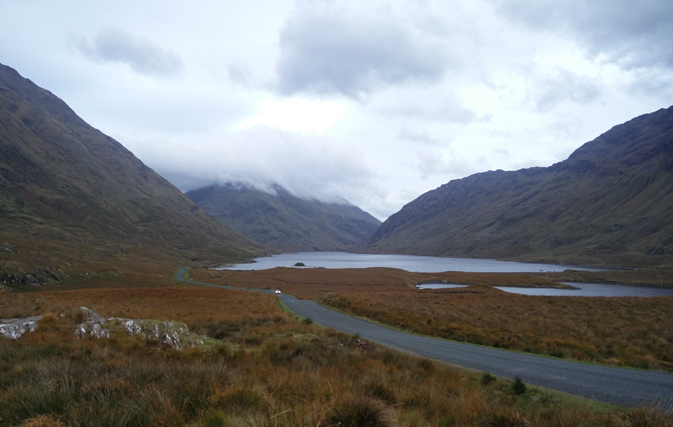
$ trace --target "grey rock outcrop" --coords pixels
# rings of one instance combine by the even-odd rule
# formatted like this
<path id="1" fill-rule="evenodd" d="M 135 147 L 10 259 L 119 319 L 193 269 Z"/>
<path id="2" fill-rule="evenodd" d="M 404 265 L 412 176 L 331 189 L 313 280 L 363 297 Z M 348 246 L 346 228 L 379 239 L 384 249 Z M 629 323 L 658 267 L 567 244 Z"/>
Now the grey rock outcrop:
<path id="1" fill-rule="evenodd" d="M 86 307 L 78 309 L 84 314 L 83 322 L 76 326 L 74 333 L 78 338 L 82 339 L 89 335 L 101 339 L 109 338 L 113 333 L 125 333 L 130 336 L 139 335 L 145 339 L 154 340 L 170 348 L 181 350 L 186 347 L 192 348 L 204 344 L 208 337 L 198 335 L 190 332 L 188 327 L 184 322 L 161 321 L 146 319 L 106 318 Z M 0 319 L 0 334 L 12 339 L 18 339 L 26 332 L 34 332 L 42 316 L 35 316 L 15 319 Z"/>
<path id="2" fill-rule="evenodd" d="M 0 319 L 0 335 L 13 339 L 18 339 L 26 332 L 34 332 L 41 317 L 42 316 L 29 317 L 12 319 Z"/>

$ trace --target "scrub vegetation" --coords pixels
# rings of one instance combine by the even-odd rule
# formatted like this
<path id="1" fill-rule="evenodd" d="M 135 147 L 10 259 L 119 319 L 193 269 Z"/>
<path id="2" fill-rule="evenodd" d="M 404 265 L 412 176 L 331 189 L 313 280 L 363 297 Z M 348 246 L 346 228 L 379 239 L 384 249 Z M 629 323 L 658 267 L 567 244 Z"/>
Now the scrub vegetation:
<path id="1" fill-rule="evenodd" d="M 552 273 L 539 278 L 534 274 L 453 273 L 428 274 L 410 273 L 399 270 L 374 268 L 361 270 L 281 269 L 253 272 L 236 272 L 204 270 L 193 270 L 189 272 L 195 280 L 210 281 L 246 287 L 279 287 L 298 297 L 318 300 L 323 304 L 405 330 L 425 335 L 556 357 L 640 368 L 673 371 L 673 297 L 641 298 L 589 298 L 528 296 L 508 293 L 495 289 L 491 285 L 547 286 L 556 277 Z M 472 285 L 467 288 L 417 291 L 412 284 L 429 280 L 438 280 Z M 643 282 L 657 280 L 657 274 L 626 272 L 620 276 L 638 278 Z M 593 280 L 602 278 L 597 273 L 589 273 Z M 612 279 L 616 273 L 608 272 L 603 276 Z M 563 279 L 571 273 L 558 273 Z"/>
<path id="2" fill-rule="evenodd" d="M 650 409 L 624 410 L 548 392 L 495 377 L 458 369 L 382 347 L 358 339 L 289 318 L 276 306 L 272 295 L 187 286 L 170 288 L 73 290 L 69 291 L 2 294 L 1 318 L 15 310 L 17 315 L 44 314 L 37 330 L 15 341 L 0 338 L 0 426 L 183 426 L 534 426 L 673 426 L 671 418 Z M 149 317 L 186 322 L 193 331 L 220 339 L 218 344 L 182 351 L 170 349 L 155 341 L 118 334 L 108 339 L 76 338 L 72 332 L 76 322 L 75 309 L 81 305 L 93 306 L 105 317 L 123 314 L 135 318 Z"/>

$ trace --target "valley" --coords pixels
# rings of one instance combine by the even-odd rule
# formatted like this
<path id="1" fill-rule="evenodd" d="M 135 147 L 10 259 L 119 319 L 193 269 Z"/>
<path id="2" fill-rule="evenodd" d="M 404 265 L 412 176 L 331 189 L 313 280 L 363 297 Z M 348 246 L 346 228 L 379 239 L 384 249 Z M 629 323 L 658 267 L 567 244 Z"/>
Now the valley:
<path id="1" fill-rule="evenodd" d="M 619 407 L 533 386 L 501 370 L 498 378 L 480 365 L 479 372 L 416 356 L 320 326 L 291 312 L 282 300 L 336 310 L 419 335 L 491 347 L 561 359 L 636 368 L 658 375 L 673 371 L 673 297 L 639 298 L 591 298 L 537 297 L 509 294 L 493 286 L 560 287 L 562 281 L 672 286 L 670 167 L 671 109 L 647 115 L 612 130 L 555 166 L 508 172 L 488 172 L 453 181 L 415 200 L 383 223 L 354 205 L 303 199 L 280 186 L 266 192 L 229 181 L 183 193 L 113 139 L 87 124 L 58 97 L 0 64 L 0 323 L 39 315 L 35 329 L 16 339 L 0 336 L 0 426 L 49 427 L 101 425 L 282 426 L 324 425 L 409 426 L 628 426 L 673 426 L 666 406 Z M 397 268 L 279 268 L 255 271 L 215 270 L 209 267 L 248 261 L 268 254 L 296 251 L 351 251 L 449 255 L 625 268 L 607 271 L 570 269 L 518 273 L 410 272 Z M 79 328 L 90 309 L 110 322 L 128 318 L 149 326 L 181 321 L 202 343 L 179 350 L 157 335 L 128 334 L 121 328 L 102 338 Z M 187 265 L 191 279 L 205 284 L 283 292 L 280 296 L 179 282 L 174 275 Z M 455 289 L 417 290 L 414 285 L 430 281 L 470 285 Z M 631 406 L 634 400 L 610 402 Z M 605 159 L 614 157 L 612 170 Z"/>

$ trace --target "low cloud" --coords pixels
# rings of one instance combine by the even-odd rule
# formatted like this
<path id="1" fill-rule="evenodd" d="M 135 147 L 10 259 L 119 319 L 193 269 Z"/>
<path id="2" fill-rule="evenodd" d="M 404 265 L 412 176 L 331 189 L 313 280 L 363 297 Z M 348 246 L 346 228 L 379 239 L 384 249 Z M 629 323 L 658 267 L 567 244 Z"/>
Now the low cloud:
<path id="1" fill-rule="evenodd" d="M 74 45 L 88 60 L 100 63 L 122 63 L 127 65 L 134 71 L 140 74 L 164 77 L 175 77 L 182 71 L 183 64 L 179 56 L 169 50 L 164 49 L 155 43 L 136 37 L 122 29 L 105 29 L 98 34 L 94 40 L 90 42 L 84 38 L 76 38 L 72 40 Z"/>
<path id="2" fill-rule="evenodd" d="M 362 159 L 362 154 L 354 147 L 338 144 L 328 137 L 310 136 L 260 126 L 237 132 L 222 132 L 218 135 L 190 135 L 168 141 L 162 136 L 126 139 L 133 152 L 141 158 L 152 158 L 149 164 L 183 191 L 217 183 L 235 182 L 244 183 L 266 191 L 273 184 L 279 184 L 298 196 L 308 198 L 316 198 L 323 201 L 339 201 L 346 195 L 360 197 L 352 188 L 368 188 L 372 173 Z M 172 150 L 160 150 L 168 144 Z"/>
<path id="3" fill-rule="evenodd" d="M 288 20 L 280 35 L 280 55 L 276 65 L 278 78 L 276 89 L 283 95 L 293 95 L 302 93 L 323 96 L 339 95 L 354 99 L 360 99 L 384 87 L 409 82 L 436 82 L 442 78 L 448 66 L 445 56 L 439 46 L 403 24 L 403 20 L 390 16 L 373 16 L 351 14 L 339 9 L 326 8 L 318 10 L 300 11 Z"/>

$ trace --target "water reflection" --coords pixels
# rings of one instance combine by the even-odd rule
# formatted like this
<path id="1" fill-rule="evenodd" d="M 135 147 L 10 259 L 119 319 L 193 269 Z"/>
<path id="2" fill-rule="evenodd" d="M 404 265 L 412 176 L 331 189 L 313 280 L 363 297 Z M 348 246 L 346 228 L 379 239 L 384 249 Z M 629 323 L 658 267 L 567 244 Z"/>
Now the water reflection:
<path id="1" fill-rule="evenodd" d="M 455 288 L 463 288 L 469 286 L 469 285 L 452 284 L 436 283 L 424 283 L 415 286 L 416 288 L 421 290 L 426 289 L 434 289 Z"/>
<path id="2" fill-rule="evenodd" d="M 378 267 L 399 268 L 410 272 L 433 273 L 448 271 L 475 272 L 561 272 L 568 269 L 600 271 L 602 269 L 596 269 L 548 264 L 509 262 L 485 259 L 448 258 L 438 257 L 399 255 L 371 254 L 358 254 L 339 252 L 305 252 L 303 253 L 285 253 L 256 259 L 254 263 L 238 264 L 221 268 L 232 270 L 263 270 L 278 267 L 293 267 L 298 263 L 304 263 L 306 268 L 316 267 L 333 269 L 340 268 L 363 268 Z"/>
<path id="3" fill-rule="evenodd" d="M 539 288 L 496 287 L 496 288 L 507 292 L 526 295 L 545 296 L 571 296 L 594 297 L 648 297 L 669 296 L 673 295 L 673 289 L 669 288 L 661 288 L 620 285 L 612 285 L 592 283 L 582 283 L 562 282 L 566 284 L 580 289 L 561 289 Z"/>

